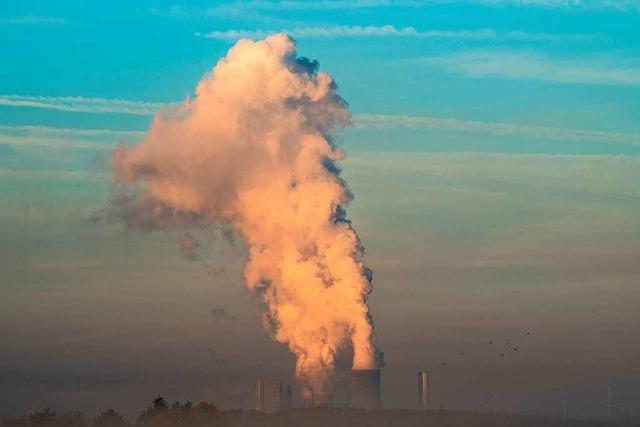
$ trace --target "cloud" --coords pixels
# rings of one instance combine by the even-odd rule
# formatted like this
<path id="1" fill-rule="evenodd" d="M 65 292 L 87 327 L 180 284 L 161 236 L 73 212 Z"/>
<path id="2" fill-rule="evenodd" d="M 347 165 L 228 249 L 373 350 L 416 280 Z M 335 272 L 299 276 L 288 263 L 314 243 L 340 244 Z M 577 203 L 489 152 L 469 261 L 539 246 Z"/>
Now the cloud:
<path id="1" fill-rule="evenodd" d="M 240 2 L 231 3 L 228 7 L 233 8 L 250 8 L 268 10 L 314 10 L 321 9 L 325 10 L 340 9 L 355 9 L 392 6 L 413 7 L 419 6 L 421 2 L 409 0 L 340 0 L 300 1 L 287 0 L 273 1 L 256 0 L 258 1 Z M 224 10 L 224 5 L 219 8 Z"/>
<path id="2" fill-rule="evenodd" d="M 611 10 L 623 12 L 628 11 L 640 11 L 640 3 L 635 0 L 471 0 L 468 2 L 490 6 L 510 6 L 533 7 L 538 7 L 571 10 Z"/>
<path id="3" fill-rule="evenodd" d="M 640 61 L 611 57 L 600 57 L 577 60 L 552 58 L 541 54 L 527 51 L 468 51 L 460 53 L 414 60 L 415 62 L 458 73 L 468 77 L 483 78 L 500 78 L 514 80 L 526 80 L 570 84 L 611 85 L 616 86 L 640 86 Z"/>
<path id="4" fill-rule="evenodd" d="M 226 267 L 224 266 L 218 266 L 214 267 L 207 267 L 207 275 L 213 277 L 217 276 L 226 272 Z"/>
<path id="5" fill-rule="evenodd" d="M 20 136 L 0 135 L 0 144 L 11 146 L 27 146 L 44 147 L 58 149 L 82 149 L 105 150 L 114 148 L 107 145 L 89 141 L 80 141 L 40 138 L 26 137 Z"/>
<path id="6" fill-rule="evenodd" d="M 421 8 L 433 6 L 452 4 L 476 4 L 491 7 L 513 6 L 520 7 L 535 7 L 564 10 L 582 10 L 589 11 L 593 10 L 636 11 L 640 10 L 640 4 L 634 0 L 425 0 L 421 1 L 417 0 L 318 0 L 304 1 L 282 0 L 269 1 L 265 0 L 255 0 L 251 1 L 238 1 L 209 8 L 198 12 L 201 15 L 228 16 L 239 16 L 257 11 L 269 12 L 292 11 L 331 11 L 378 8 Z M 183 16 L 189 14 L 188 10 L 179 6 L 174 6 L 163 14 Z M 155 14 L 159 12 L 154 9 Z"/>
<path id="7" fill-rule="evenodd" d="M 298 38 L 343 38 L 366 37 L 412 37 L 426 39 L 452 39 L 475 40 L 502 40 L 535 41 L 584 40 L 591 39 L 595 36 L 580 34 L 567 34 L 531 33 L 520 31 L 511 31 L 499 32 L 489 28 L 470 30 L 460 30 L 456 31 L 444 30 L 418 31 L 413 27 L 396 27 L 392 25 L 372 26 L 367 26 L 353 25 L 355 26 L 297 27 L 292 29 L 272 30 L 264 30 L 260 29 L 252 30 L 232 29 L 221 31 L 213 31 L 206 33 L 194 33 L 198 37 L 230 41 L 234 41 L 242 38 L 259 39 L 278 32 L 284 32 Z"/>
<path id="8" fill-rule="evenodd" d="M 114 130 L 102 129 L 85 129 L 59 128 L 43 126 L 12 126 L 0 125 L 0 143 L 12 146 L 32 146 L 63 149 L 94 149 L 101 150 L 113 148 L 114 144 L 119 141 L 128 141 L 132 142 L 137 141 L 142 137 L 143 132 L 135 131 Z"/>
<path id="9" fill-rule="evenodd" d="M 72 181 L 79 180 L 87 180 L 87 176 L 86 172 L 78 171 L 47 170 L 18 170 L 6 168 L 0 168 L 0 178 L 25 179 L 45 179 L 50 182 L 56 180 Z"/>
<path id="10" fill-rule="evenodd" d="M 10 94 L 0 95 L 0 105 L 15 107 L 25 107 L 74 112 L 97 113 L 115 113 L 137 115 L 152 115 L 164 108 L 170 107 L 170 104 L 156 103 L 116 99 L 93 98 L 70 96 L 62 97 L 40 96 L 29 96 Z"/>
<path id="11" fill-rule="evenodd" d="M 330 75 L 318 69 L 318 62 L 297 56 L 295 41 L 285 34 L 278 34 L 259 41 L 240 40 L 197 86 L 194 99 L 187 101 L 172 114 L 156 117 L 143 142 L 133 147 L 118 147 L 112 154 L 115 181 L 135 197 L 125 200 L 124 206 L 141 207 L 147 218 L 165 219 L 188 218 L 203 219 L 210 224 L 232 224 L 246 245 L 248 255 L 244 272 L 246 288 L 263 302 L 262 324 L 271 337 L 288 347 L 296 356 L 296 376 L 300 384 L 318 390 L 331 389 L 337 355 L 352 347 L 354 369 L 372 369 L 381 365 L 381 354 L 376 348 L 372 317 L 365 299 L 371 291 L 372 272 L 363 264 L 364 249 L 345 213 L 352 196 L 336 165 L 345 153 L 331 142 L 334 132 L 350 123 L 346 102 L 337 94 L 337 86 Z M 109 203 L 118 212 L 123 204 Z M 125 211 L 120 218 L 128 219 Z"/>
<path id="12" fill-rule="evenodd" d="M 384 7 L 423 7 L 430 3 L 413 0 L 318 0 L 304 1 L 282 0 L 278 1 L 254 0 L 248 1 L 237 1 L 203 9 L 191 9 L 179 6 L 173 6 L 166 10 L 158 9 L 152 9 L 152 13 L 158 15 L 163 15 L 178 16 L 182 17 L 196 14 L 202 16 L 245 16 L 248 14 L 253 14 L 257 12 L 306 11 L 322 10 L 326 11 L 349 10 Z"/>
<path id="13" fill-rule="evenodd" d="M 214 319 L 219 322 L 222 322 L 229 326 L 233 326 L 236 321 L 235 317 L 228 313 L 228 312 L 224 307 L 220 306 L 216 306 L 211 310 L 211 314 Z"/>
<path id="14" fill-rule="evenodd" d="M 533 126 L 488 122 L 462 120 L 458 119 L 423 116 L 368 114 L 359 114 L 354 117 L 354 126 L 358 129 L 426 129 L 452 131 L 479 134 L 508 136 L 513 135 L 536 138 L 571 141 L 588 141 L 606 143 L 632 145 L 640 145 L 640 135 L 614 132 L 606 132 L 587 130 Z"/>
<path id="15" fill-rule="evenodd" d="M 353 114 L 354 129 L 373 129 L 380 130 L 401 129 L 450 131 L 484 135 L 511 136 L 520 136 L 543 139 L 581 142 L 585 141 L 636 146 L 640 145 L 640 135 L 616 132 L 537 126 L 503 123 L 463 120 L 455 118 L 424 116 L 379 114 Z M 9 146 L 31 146 L 64 149 L 87 149 L 104 150 L 111 149 L 119 141 L 136 142 L 141 140 L 145 133 L 140 131 L 100 129 L 80 129 L 39 126 L 0 126 L 0 143 Z M 224 238 L 233 244 L 233 235 L 227 229 L 224 233 Z"/>
<path id="16" fill-rule="evenodd" d="M 222 31 L 213 31 L 204 34 L 196 33 L 196 36 L 200 36 L 204 38 L 234 41 L 243 38 L 259 39 L 274 33 L 283 32 L 299 38 L 319 38 L 352 37 L 387 36 L 415 36 L 418 32 L 412 27 L 397 28 L 391 25 L 386 25 L 382 26 L 344 26 L 322 27 L 302 27 L 286 30 L 241 30 L 233 29 Z"/>
<path id="17" fill-rule="evenodd" d="M 1 18 L 0 21 L 1 24 L 14 25 L 61 25 L 65 23 L 65 19 L 54 17 L 50 17 L 31 15 L 24 15 L 26 16 L 13 17 Z"/>
<path id="18" fill-rule="evenodd" d="M 218 356 L 218 352 L 212 347 L 207 345 L 203 345 L 198 343 L 193 343 L 192 345 L 193 349 L 200 352 L 201 351 L 207 353 L 211 358 L 214 363 L 218 365 L 226 365 L 228 361 Z"/>
<path id="19" fill-rule="evenodd" d="M 197 260 L 199 257 L 197 251 L 200 246 L 200 243 L 191 233 L 185 232 L 180 240 L 180 253 L 186 260 L 193 261 Z"/>
<path id="20" fill-rule="evenodd" d="M 459 132 L 472 134 L 502 136 L 519 136 L 542 139 L 582 142 L 594 142 L 635 146 L 640 146 L 640 135 L 626 133 L 538 126 L 519 124 L 474 121 L 443 117 L 381 114 L 356 114 L 352 116 L 355 129 L 389 130 L 394 129 L 437 130 Z M 104 150 L 111 149 L 119 141 L 136 142 L 142 139 L 144 132 L 123 130 L 58 128 L 42 126 L 0 126 L 0 143 L 9 146 L 24 146 L 45 147 L 55 149 L 83 149 Z M 232 233 L 226 228 L 222 236 L 232 244 L 234 239 Z"/>
<path id="21" fill-rule="evenodd" d="M 638 186 L 640 159 L 636 156 L 479 153 L 416 153 L 352 151 L 343 167 L 350 172 L 350 183 L 362 195 L 359 199 L 361 213 L 379 212 L 380 216 L 370 218 L 367 239 L 373 239 L 402 253 L 412 252 L 403 248 L 407 240 L 418 239 L 422 232 L 430 239 L 481 239 L 493 235 L 510 244 L 518 239 L 528 243 L 533 235 L 537 242 L 585 242 L 591 239 L 595 243 L 628 241 L 621 236 L 636 236 L 640 226 L 638 211 L 640 193 Z M 388 219 L 394 214 L 401 216 L 400 222 L 423 221 L 418 213 L 429 211 L 429 226 L 421 231 L 412 226 L 402 226 L 388 233 L 375 234 L 392 226 Z M 407 197 L 418 192 L 420 197 Z M 469 227 L 460 235 L 461 227 Z"/>
<path id="22" fill-rule="evenodd" d="M 63 128 L 33 125 L 18 125 L 14 126 L 4 125 L 0 125 L 0 133 L 23 134 L 27 134 L 33 136 L 46 136 L 52 138 L 100 138 L 107 137 L 111 139 L 115 137 L 120 138 L 133 136 L 138 137 L 142 136 L 145 132 L 129 130 L 97 129 Z"/>
<path id="23" fill-rule="evenodd" d="M 207 224 L 201 214 L 176 212 L 171 206 L 147 196 L 131 194 L 123 191 L 118 191 L 111 195 L 109 202 L 105 207 L 95 210 L 88 218 L 94 223 L 110 223 L 125 222 L 128 228 L 148 231 L 186 226 L 203 226 Z"/>

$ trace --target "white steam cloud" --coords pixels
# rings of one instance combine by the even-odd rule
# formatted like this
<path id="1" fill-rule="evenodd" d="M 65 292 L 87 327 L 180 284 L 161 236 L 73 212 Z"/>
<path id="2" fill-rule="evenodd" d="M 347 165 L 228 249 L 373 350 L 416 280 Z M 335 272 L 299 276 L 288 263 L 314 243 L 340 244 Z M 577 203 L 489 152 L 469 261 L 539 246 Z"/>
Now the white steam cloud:
<path id="1" fill-rule="evenodd" d="M 265 305 L 263 324 L 274 339 L 288 346 L 297 358 L 296 373 L 301 384 L 316 390 L 330 390 L 337 356 L 353 350 L 353 368 L 372 369 L 382 365 L 381 353 L 376 349 L 373 322 L 365 299 L 371 291 L 371 271 L 363 264 L 363 248 L 344 210 L 352 197 L 335 164 L 345 155 L 332 143 L 331 134 L 350 123 L 347 105 L 336 93 L 336 86 L 331 76 L 318 70 L 318 62 L 297 56 L 295 42 L 286 34 L 277 34 L 260 41 L 240 40 L 198 85 L 194 99 L 185 101 L 175 112 L 157 115 L 145 138 L 134 148 L 119 147 L 113 153 L 114 169 L 118 183 L 128 189 L 130 195 L 117 197 L 110 208 L 135 225 L 143 217 L 145 225 L 165 226 L 188 223 L 231 223 L 248 244 L 249 254 L 244 274 L 247 289 L 261 298 Z"/>

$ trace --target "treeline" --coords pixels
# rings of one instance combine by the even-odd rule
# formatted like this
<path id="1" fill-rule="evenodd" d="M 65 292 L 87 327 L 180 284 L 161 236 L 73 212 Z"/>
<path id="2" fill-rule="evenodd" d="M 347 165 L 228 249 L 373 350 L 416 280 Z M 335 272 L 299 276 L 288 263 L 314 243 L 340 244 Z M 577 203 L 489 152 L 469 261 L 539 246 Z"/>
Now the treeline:
<path id="1" fill-rule="evenodd" d="M 58 412 L 48 409 L 37 410 L 28 415 L 4 419 L 1 427 L 364 427 L 558 427 L 612 427 L 609 423 L 585 420 L 566 420 L 548 417 L 444 411 L 386 410 L 366 410 L 333 408 L 303 409 L 294 409 L 270 413 L 264 413 L 253 411 L 231 410 L 219 411 L 215 404 L 207 402 L 194 404 L 190 402 L 168 405 L 164 398 L 158 396 L 152 402 L 132 423 L 112 409 L 105 411 L 92 420 L 87 419 L 84 415 L 78 412 Z"/>

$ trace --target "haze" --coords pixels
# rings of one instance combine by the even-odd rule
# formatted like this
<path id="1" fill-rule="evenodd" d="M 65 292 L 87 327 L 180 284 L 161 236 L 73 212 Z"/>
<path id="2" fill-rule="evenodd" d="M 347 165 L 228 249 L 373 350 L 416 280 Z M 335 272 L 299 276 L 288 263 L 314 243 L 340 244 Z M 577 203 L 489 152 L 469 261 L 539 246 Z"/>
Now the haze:
<path id="1" fill-rule="evenodd" d="M 0 246 L 0 417 L 24 413 L 36 407 L 74 408 L 92 415 L 112 406 L 131 416 L 159 392 L 169 400 L 211 400 L 224 408 L 253 406 L 253 386 L 259 374 L 293 381 L 297 357 L 263 331 L 261 299 L 246 292 L 243 277 L 249 246 L 227 223 L 189 223 L 178 228 L 130 227 L 108 215 L 114 187 L 111 153 L 121 140 L 130 148 L 145 138 L 155 113 L 175 110 L 240 37 L 256 40 L 284 31 L 295 39 L 299 56 L 319 61 L 321 71 L 332 75 L 352 117 L 352 126 L 335 134 L 335 143 L 347 156 L 336 160 L 353 198 L 346 211 L 365 249 L 364 262 L 373 272 L 373 292 L 367 302 L 375 319 L 376 344 L 385 354 L 381 391 L 386 408 L 415 408 L 417 370 L 430 370 L 434 408 L 479 410 L 489 402 L 495 411 L 560 415 L 562 401 L 567 399 L 572 417 L 606 419 L 607 386 L 619 405 L 628 405 L 633 416 L 640 414 L 640 185 L 640 9 L 635 2 L 495 1 L 259 1 L 245 2 L 113 2 L 108 6 L 75 2 L 17 2 L 0 5 Z M 351 359 L 336 358 L 337 371 L 351 369 Z"/>

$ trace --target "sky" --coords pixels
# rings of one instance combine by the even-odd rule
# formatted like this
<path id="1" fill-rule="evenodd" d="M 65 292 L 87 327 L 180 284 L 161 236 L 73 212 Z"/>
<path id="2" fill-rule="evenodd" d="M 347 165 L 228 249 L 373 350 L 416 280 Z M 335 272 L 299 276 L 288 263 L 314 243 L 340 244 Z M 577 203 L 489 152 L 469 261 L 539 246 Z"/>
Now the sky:
<path id="1" fill-rule="evenodd" d="M 0 6 L 0 327 L 0 416 L 22 413 L 36 407 L 74 408 L 92 415 L 111 406 L 131 416 L 159 392 L 172 401 L 212 399 L 223 407 L 252 407 L 254 377 L 261 374 L 291 381 L 294 360 L 286 348 L 271 341 L 260 325 L 260 303 L 245 292 L 241 274 L 247 251 L 242 239 L 216 227 L 147 232 L 94 220 L 110 195 L 109 153 L 120 140 L 134 145 L 149 127 L 154 113 L 192 96 L 198 82 L 240 37 L 259 38 L 282 30 L 296 38 L 299 54 L 319 61 L 320 68 L 333 76 L 353 115 L 353 126 L 341 133 L 338 143 L 346 152 L 341 173 L 355 197 L 347 211 L 366 249 L 366 262 L 374 272 L 374 291 L 369 300 L 386 363 L 382 376 L 385 407 L 415 407 L 417 369 L 431 370 L 434 408 L 480 410 L 489 402 L 495 411 L 559 415 L 566 399 L 569 416 L 605 419 L 608 385 L 616 403 L 640 417 L 640 185 L 640 3 L 636 0 L 340 0 L 213 2 L 142 1 L 104 2 L 50 1 L 3 2 Z M 187 232 L 201 242 L 194 252 L 179 245 Z"/>

